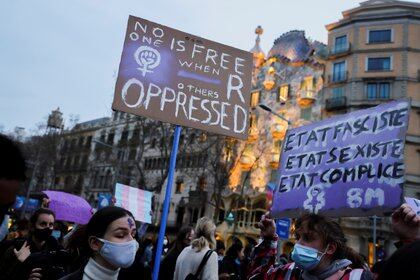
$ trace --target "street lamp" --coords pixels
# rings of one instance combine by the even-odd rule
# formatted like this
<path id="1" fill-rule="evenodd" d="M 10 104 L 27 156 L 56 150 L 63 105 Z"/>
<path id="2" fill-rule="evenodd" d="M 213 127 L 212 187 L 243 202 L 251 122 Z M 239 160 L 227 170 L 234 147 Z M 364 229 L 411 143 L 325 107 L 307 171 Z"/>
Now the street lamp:
<path id="1" fill-rule="evenodd" d="M 287 119 L 281 115 L 272 110 L 272 108 L 271 108 L 265 104 L 264 103 L 260 103 L 258 106 L 262 109 L 274 115 L 287 122 L 289 126 L 290 124 L 291 126 L 291 121 Z"/>

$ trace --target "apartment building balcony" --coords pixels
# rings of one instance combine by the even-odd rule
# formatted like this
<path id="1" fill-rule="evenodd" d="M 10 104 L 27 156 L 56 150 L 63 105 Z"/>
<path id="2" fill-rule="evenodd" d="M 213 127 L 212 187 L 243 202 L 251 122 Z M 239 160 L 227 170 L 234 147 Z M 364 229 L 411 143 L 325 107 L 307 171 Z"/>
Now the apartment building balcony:
<path id="1" fill-rule="evenodd" d="M 344 95 L 343 97 L 335 97 L 326 99 L 326 107 L 325 107 L 327 111 L 341 110 L 347 107 L 347 99 Z"/>
<path id="2" fill-rule="evenodd" d="M 316 100 L 315 96 L 315 92 L 312 90 L 300 90 L 298 93 L 297 102 L 300 107 L 308 107 L 314 104 Z"/>
<path id="3" fill-rule="evenodd" d="M 342 72 L 337 72 L 331 75 L 328 75 L 327 80 L 328 84 L 336 84 L 343 83 L 347 82 L 348 78 L 348 71 L 340 71 Z"/>
<path id="4" fill-rule="evenodd" d="M 352 44 L 348 43 L 344 45 L 339 45 L 332 47 L 329 51 L 328 57 L 329 59 L 333 59 L 337 58 L 350 54 L 351 50 L 351 45 Z"/>

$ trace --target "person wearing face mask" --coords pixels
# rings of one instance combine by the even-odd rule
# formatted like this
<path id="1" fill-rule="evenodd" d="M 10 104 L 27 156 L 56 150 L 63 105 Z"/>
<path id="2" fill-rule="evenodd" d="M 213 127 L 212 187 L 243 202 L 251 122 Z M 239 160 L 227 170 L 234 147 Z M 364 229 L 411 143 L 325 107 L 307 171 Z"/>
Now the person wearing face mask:
<path id="1" fill-rule="evenodd" d="M 194 230 L 190 227 L 184 227 L 179 231 L 176 239 L 172 247 L 162 261 L 160 267 L 159 275 L 159 279 L 164 280 L 171 280 L 174 274 L 176 263 L 176 261 L 182 250 L 191 244 L 192 238 L 194 234 Z"/>
<path id="2" fill-rule="evenodd" d="M 132 214 L 128 211 L 122 208 L 114 206 L 110 206 L 101 209 L 94 214 L 84 228 L 84 233 L 83 238 L 87 247 L 85 251 L 89 253 L 89 257 L 86 264 L 76 271 L 60 279 L 62 280 L 117 280 L 121 268 L 128 268 L 133 264 L 138 248 L 138 243 L 135 238 L 136 234 L 136 226 Z"/>
<path id="3" fill-rule="evenodd" d="M 369 280 L 374 279 L 369 271 L 363 269 L 363 261 L 360 256 L 346 245 L 346 239 L 342 230 L 338 223 L 320 215 L 312 214 L 305 214 L 296 221 L 295 228 L 295 236 L 297 241 L 291 254 L 292 260 L 295 262 L 284 265 L 275 266 L 274 264 L 277 251 L 277 242 L 276 227 L 273 219 L 267 214 L 263 216 L 259 226 L 261 230 L 262 241 L 254 249 L 252 256 L 252 260 L 248 275 L 248 279 L 279 280 L 346 280 L 351 279 L 360 280 Z"/>
<path id="4" fill-rule="evenodd" d="M 49 209 L 41 208 L 34 212 L 29 221 L 29 234 L 27 239 L 19 243 L 21 244 L 16 243 L 8 249 L 6 251 L 0 262 L 0 274 L 1 279 L 25 279 L 32 278 L 32 273 L 40 272 L 42 269 L 45 276 L 48 269 L 52 278 L 57 277 L 61 277 L 64 273 L 64 264 L 54 263 L 54 268 L 52 263 L 46 264 L 49 257 L 54 258 L 55 261 L 59 259 L 51 255 L 59 252 L 62 248 L 52 234 L 55 221 L 55 213 Z M 46 276 L 44 279 L 48 279 Z"/>
<path id="5" fill-rule="evenodd" d="M 0 133 L 0 242 L 4 240 L 8 233 L 8 222 L 9 218 L 8 211 L 13 205 L 20 186 L 26 179 L 25 173 L 26 171 L 26 166 L 24 158 L 20 149 L 12 140 Z"/>

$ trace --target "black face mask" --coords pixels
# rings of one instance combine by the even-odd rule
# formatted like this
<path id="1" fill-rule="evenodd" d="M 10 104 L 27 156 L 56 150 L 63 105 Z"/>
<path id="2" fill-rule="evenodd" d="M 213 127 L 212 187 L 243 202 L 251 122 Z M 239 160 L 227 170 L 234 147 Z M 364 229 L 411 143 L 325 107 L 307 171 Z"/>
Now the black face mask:
<path id="1" fill-rule="evenodd" d="M 52 233 L 52 229 L 48 228 L 41 229 L 35 228 L 33 234 L 35 238 L 41 241 L 45 241 L 50 237 Z"/>

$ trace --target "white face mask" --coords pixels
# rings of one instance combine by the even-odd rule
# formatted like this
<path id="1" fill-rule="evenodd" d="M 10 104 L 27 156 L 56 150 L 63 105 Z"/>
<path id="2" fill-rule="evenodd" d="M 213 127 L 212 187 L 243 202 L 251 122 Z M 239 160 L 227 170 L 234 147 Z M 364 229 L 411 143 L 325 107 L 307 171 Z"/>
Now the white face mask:
<path id="1" fill-rule="evenodd" d="M 5 215 L 2 223 L 0 226 L 0 241 L 1 241 L 6 237 L 9 232 L 8 225 L 9 219 L 9 215 Z"/>
<path id="2" fill-rule="evenodd" d="M 132 240 L 128 242 L 122 243 L 117 243 L 102 239 L 98 238 L 104 244 L 99 252 L 102 257 L 111 264 L 117 267 L 125 268 L 129 267 L 133 264 L 139 245 L 136 240 Z"/>

